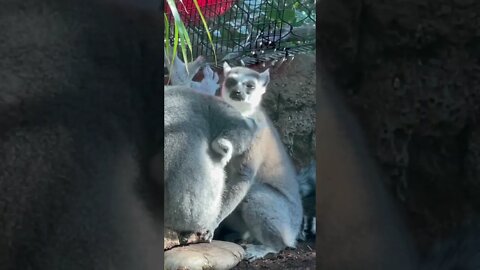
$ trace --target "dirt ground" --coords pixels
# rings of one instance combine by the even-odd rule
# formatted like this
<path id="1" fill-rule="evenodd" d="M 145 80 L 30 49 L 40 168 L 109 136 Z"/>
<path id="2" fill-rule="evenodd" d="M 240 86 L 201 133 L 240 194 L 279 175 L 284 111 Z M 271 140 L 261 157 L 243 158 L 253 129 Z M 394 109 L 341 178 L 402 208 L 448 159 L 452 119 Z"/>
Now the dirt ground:
<path id="1" fill-rule="evenodd" d="M 276 255 L 268 255 L 267 258 L 254 261 L 255 262 L 242 261 L 235 267 L 231 269 L 235 270 L 258 269 L 272 269 L 295 270 L 312 270 L 316 269 L 315 266 L 316 259 L 315 240 L 311 239 L 304 242 L 300 242 L 295 250 L 285 250 Z"/>

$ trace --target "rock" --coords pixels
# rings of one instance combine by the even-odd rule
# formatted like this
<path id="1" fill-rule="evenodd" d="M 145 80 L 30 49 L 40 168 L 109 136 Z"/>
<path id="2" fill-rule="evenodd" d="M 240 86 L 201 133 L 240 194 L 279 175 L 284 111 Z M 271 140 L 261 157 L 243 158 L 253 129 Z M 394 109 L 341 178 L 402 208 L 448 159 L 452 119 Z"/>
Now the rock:
<path id="1" fill-rule="evenodd" d="M 244 257 L 245 253 L 242 247 L 234 243 L 214 240 L 210 243 L 206 243 L 194 244 L 186 246 L 176 247 L 164 253 L 164 270 L 205 270 L 209 269 L 214 270 L 223 270 L 230 269 L 239 263 Z"/>
<path id="2" fill-rule="evenodd" d="M 164 232 L 164 250 L 172 248 L 172 247 L 180 245 L 180 244 L 177 233 L 171 230 L 167 229 L 165 229 Z"/>
<path id="3" fill-rule="evenodd" d="M 263 105 L 280 135 L 282 141 L 286 147 L 288 152 L 297 168 L 302 168 L 309 165 L 315 156 L 315 118 L 316 62 L 316 57 L 314 51 L 313 53 L 295 55 L 294 59 L 291 62 L 283 64 L 277 69 L 272 69 L 271 81 L 267 92 L 264 96 Z"/>
<path id="4" fill-rule="evenodd" d="M 480 215 L 480 133 L 479 129 L 480 109 L 480 60 L 479 16 L 480 1 L 464 0 L 447 1 L 443 0 L 342 1 L 326 0 L 317 4 L 322 13 L 318 18 L 317 27 L 322 29 L 317 37 L 317 51 L 323 64 L 334 74 L 337 82 L 345 89 L 343 94 L 362 124 L 371 150 L 385 174 L 389 176 L 387 184 L 405 209 L 419 245 L 427 248 L 435 238 L 442 239 L 471 215 Z"/>

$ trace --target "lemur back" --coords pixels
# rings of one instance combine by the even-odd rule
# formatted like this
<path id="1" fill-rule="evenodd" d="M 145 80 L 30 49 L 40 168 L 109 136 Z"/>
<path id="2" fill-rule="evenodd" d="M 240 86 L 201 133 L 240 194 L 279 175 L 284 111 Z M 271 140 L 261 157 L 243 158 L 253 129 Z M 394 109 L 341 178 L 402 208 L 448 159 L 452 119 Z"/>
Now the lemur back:
<path id="1" fill-rule="evenodd" d="M 165 88 L 164 156 L 165 206 L 164 226 L 181 234 L 199 233 L 206 234 L 205 240 L 209 241 L 217 224 L 217 217 L 223 204 L 222 199 L 225 177 L 224 167 L 230 158 L 244 152 L 251 143 L 256 129 L 255 125 L 248 119 L 243 118 L 240 113 L 217 97 L 203 94 L 184 86 Z M 220 146 L 227 148 L 217 149 L 213 146 Z"/>

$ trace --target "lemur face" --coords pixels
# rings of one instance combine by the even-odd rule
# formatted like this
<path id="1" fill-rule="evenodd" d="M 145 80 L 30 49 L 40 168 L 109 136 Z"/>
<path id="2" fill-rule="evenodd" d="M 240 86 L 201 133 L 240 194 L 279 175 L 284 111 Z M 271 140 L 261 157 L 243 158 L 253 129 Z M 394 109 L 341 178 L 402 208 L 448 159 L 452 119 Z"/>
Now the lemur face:
<path id="1" fill-rule="evenodd" d="M 239 103 L 247 103 L 255 107 L 260 104 L 262 96 L 265 92 L 270 79 L 269 76 L 269 70 L 259 73 L 251 69 L 243 67 L 237 67 L 231 68 L 225 61 L 224 66 L 224 73 L 225 77 L 222 89 L 222 97 L 228 102 L 235 106 Z"/>
<path id="2" fill-rule="evenodd" d="M 248 101 L 257 87 L 257 80 L 252 78 L 242 77 L 236 78 L 232 76 L 226 79 L 225 83 L 226 89 L 228 93 L 229 98 L 235 101 L 248 102 Z"/>

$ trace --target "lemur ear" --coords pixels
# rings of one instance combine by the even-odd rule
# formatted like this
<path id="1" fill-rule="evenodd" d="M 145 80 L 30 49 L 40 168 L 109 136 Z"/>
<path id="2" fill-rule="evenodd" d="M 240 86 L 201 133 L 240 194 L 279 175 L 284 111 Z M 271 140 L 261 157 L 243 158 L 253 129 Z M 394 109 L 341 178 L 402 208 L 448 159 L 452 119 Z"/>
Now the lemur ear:
<path id="1" fill-rule="evenodd" d="M 226 75 L 231 69 L 231 68 L 227 62 L 225 61 L 223 65 L 224 74 Z"/>
<path id="2" fill-rule="evenodd" d="M 265 70 L 264 72 L 260 73 L 260 78 L 259 78 L 263 85 L 263 86 L 267 86 L 267 85 L 270 81 L 270 76 L 269 69 Z"/>

